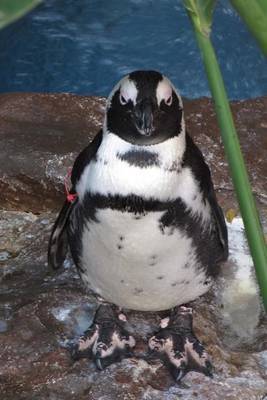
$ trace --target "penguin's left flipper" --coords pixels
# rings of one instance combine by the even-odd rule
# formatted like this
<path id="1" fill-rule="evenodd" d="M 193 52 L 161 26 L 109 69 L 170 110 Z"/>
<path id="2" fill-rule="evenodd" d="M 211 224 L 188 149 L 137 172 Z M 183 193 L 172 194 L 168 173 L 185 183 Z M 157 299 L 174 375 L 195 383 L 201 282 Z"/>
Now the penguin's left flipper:
<path id="1" fill-rule="evenodd" d="M 170 371 L 176 382 L 180 382 L 183 377 L 190 371 L 194 371 L 202 373 L 208 376 L 212 377 L 212 365 L 209 359 L 209 357 L 203 346 L 193 333 L 192 324 L 192 308 L 181 307 L 173 311 L 170 317 L 163 320 L 162 327 L 149 341 L 149 348 L 151 353 L 159 356 Z"/>
<path id="2" fill-rule="evenodd" d="M 63 264 L 67 254 L 68 248 L 68 244 L 67 227 L 71 213 L 79 200 L 76 195 L 75 201 L 66 200 L 59 214 L 53 227 L 49 242 L 48 251 L 48 264 L 51 269 L 58 270 Z M 72 187 L 70 194 L 76 194 L 76 185 L 78 184 L 84 170 L 95 156 L 102 140 L 102 130 L 100 130 L 91 143 L 79 154 L 74 163 L 72 170 L 71 179 Z"/>
<path id="3" fill-rule="evenodd" d="M 100 306 L 96 313 L 93 325 L 89 328 L 79 340 L 78 344 L 74 345 L 71 350 L 72 358 L 75 360 L 86 357 L 93 359 L 98 369 L 102 370 L 112 364 L 121 361 L 123 358 L 132 357 L 132 350 L 135 345 L 135 339 L 127 331 L 124 326 L 125 321 L 121 316 L 123 314 L 116 314 L 112 306 L 106 304 Z"/>

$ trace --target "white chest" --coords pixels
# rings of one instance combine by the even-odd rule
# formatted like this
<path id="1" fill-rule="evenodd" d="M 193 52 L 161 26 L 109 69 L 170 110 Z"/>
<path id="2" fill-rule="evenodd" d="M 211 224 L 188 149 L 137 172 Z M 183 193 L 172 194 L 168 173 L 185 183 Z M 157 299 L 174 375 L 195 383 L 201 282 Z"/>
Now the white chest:
<path id="1" fill-rule="evenodd" d="M 122 213 L 115 210 L 106 209 L 98 211 L 96 215 L 98 222 L 92 222 L 84 229 L 82 243 L 83 250 L 81 261 L 85 271 L 83 278 L 90 288 L 106 300 L 126 308 L 150 311 L 167 309 L 194 299 L 208 290 L 208 286 L 204 284 L 205 276 L 198 268 L 192 240 L 178 230 L 172 231 L 165 228 L 164 235 L 159 228 L 159 220 L 163 212 L 148 213 L 140 218 L 134 214 L 126 212 Z"/>

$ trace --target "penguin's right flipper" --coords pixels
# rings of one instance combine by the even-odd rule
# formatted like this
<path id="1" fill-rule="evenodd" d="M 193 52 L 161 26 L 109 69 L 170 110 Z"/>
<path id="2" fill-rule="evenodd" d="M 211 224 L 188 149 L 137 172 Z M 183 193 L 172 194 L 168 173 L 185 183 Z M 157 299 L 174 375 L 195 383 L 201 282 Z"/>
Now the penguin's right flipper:
<path id="1" fill-rule="evenodd" d="M 63 264 L 67 254 L 68 248 L 68 243 L 67 230 L 66 228 L 70 214 L 78 199 L 74 200 L 76 201 L 70 202 L 66 200 L 57 218 L 55 223 L 49 240 L 48 251 L 48 264 L 51 269 L 56 270 L 60 268 Z"/>

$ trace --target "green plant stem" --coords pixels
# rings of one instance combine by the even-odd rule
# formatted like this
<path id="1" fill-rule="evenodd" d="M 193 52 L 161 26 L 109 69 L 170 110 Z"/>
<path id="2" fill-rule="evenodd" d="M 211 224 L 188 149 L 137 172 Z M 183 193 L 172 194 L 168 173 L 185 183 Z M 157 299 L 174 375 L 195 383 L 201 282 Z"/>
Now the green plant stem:
<path id="1" fill-rule="evenodd" d="M 247 26 L 250 31 L 256 39 L 264 54 L 267 55 L 267 0 L 230 0 L 232 5 L 237 11 Z"/>
<path id="2" fill-rule="evenodd" d="M 267 311 L 267 250 L 263 233 L 251 189 L 245 164 L 240 148 L 238 137 L 235 128 L 232 115 L 229 104 L 221 73 L 212 44 L 208 36 L 203 34 L 197 29 L 195 30 L 197 41 L 200 48 L 215 106 L 216 113 L 226 154 L 228 161 L 232 178 L 239 204 L 241 213 L 244 223 L 247 237 L 251 253 L 254 263 L 257 277 L 265 308 Z"/>

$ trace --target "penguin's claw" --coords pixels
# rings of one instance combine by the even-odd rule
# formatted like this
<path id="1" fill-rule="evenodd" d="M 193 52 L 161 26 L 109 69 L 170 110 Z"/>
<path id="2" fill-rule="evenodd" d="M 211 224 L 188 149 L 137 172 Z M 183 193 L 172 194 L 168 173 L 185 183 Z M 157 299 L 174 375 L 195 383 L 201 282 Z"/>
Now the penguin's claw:
<path id="1" fill-rule="evenodd" d="M 100 371 L 104 369 L 113 363 L 121 361 L 124 358 L 133 356 L 131 351 L 135 344 L 135 339 L 127 332 L 123 326 L 125 322 L 117 317 L 111 306 L 105 305 L 101 305 L 97 312 L 93 326 L 85 332 L 76 345 L 72 348 L 71 353 L 73 359 L 76 360 L 83 357 L 92 358 Z"/>
<path id="2" fill-rule="evenodd" d="M 81 358 L 88 358 L 92 357 L 92 350 L 93 346 L 99 335 L 99 327 L 95 324 L 90 328 L 79 338 L 78 343 L 74 344 L 71 348 L 70 350 L 71 356 L 75 361 Z"/>
<path id="3" fill-rule="evenodd" d="M 209 359 L 209 357 L 203 346 L 195 336 L 192 330 L 192 310 L 184 307 L 172 315 L 167 326 L 159 330 L 149 341 L 149 348 L 152 353 L 156 353 L 163 361 L 169 369 L 176 382 L 180 382 L 183 377 L 190 371 L 196 371 L 204 374 L 207 376 L 212 377 L 212 365 Z"/>

